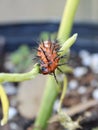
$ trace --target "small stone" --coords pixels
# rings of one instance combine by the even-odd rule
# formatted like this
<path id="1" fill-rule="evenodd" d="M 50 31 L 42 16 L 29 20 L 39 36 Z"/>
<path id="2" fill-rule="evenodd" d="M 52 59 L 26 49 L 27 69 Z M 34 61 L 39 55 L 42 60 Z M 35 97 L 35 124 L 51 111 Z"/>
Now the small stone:
<path id="1" fill-rule="evenodd" d="M 83 50 L 79 52 L 79 55 L 82 61 L 82 64 L 85 66 L 90 66 L 91 61 L 91 57 L 89 52 L 85 50 Z"/>
<path id="2" fill-rule="evenodd" d="M 61 100 L 57 99 L 54 104 L 54 105 L 53 109 L 56 113 L 59 108 L 59 105 L 60 101 Z"/>
<path id="3" fill-rule="evenodd" d="M 79 94 L 85 94 L 87 90 L 88 89 L 84 86 L 80 86 L 77 91 L 78 91 Z"/>
<path id="4" fill-rule="evenodd" d="M 79 56 L 82 60 L 83 59 L 91 54 L 86 50 L 82 50 L 79 52 Z"/>
<path id="5" fill-rule="evenodd" d="M 91 62 L 91 57 L 89 56 L 86 57 L 82 59 L 82 64 L 85 66 L 90 66 Z"/>
<path id="6" fill-rule="evenodd" d="M 98 100 L 98 89 L 95 89 L 92 94 L 92 95 L 94 99 Z"/>
<path id="7" fill-rule="evenodd" d="M 12 61 L 5 61 L 4 66 L 5 68 L 11 72 L 13 72 L 15 67 L 14 66 L 11 62 Z"/>
<path id="8" fill-rule="evenodd" d="M 19 130 L 19 126 L 14 122 L 11 122 L 10 125 L 11 130 Z"/>
<path id="9" fill-rule="evenodd" d="M 10 106 L 15 107 L 17 107 L 17 95 L 16 97 L 17 93 L 16 95 L 11 95 L 10 100 Z"/>
<path id="10" fill-rule="evenodd" d="M 98 53 L 94 54 L 91 56 L 91 62 L 90 66 L 92 70 L 94 73 L 98 73 Z"/>
<path id="11" fill-rule="evenodd" d="M 85 67 L 76 67 L 73 72 L 74 76 L 78 78 L 82 77 L 84 75 L 88 72 L 88 69 Z"/>
<path id="12" fill-rule="evenodd" d="M 93 80 L 92 79 L 90 83 L 92 87 L 97 87 L 98 85 L 98 81 L 94 79 Z"/>
<path id="13" fill-rule="evenodd" d="M 13 95 L 17 93 L 17 88 L 11 83 L 6 82 L 4 83 L 3 84 L 4 88 L 7 94 L 9 95 Z"/>
<path id="14" fill-rule="evenodd" d="M 65 107 L 61 109 L 63 113 L 64 112 L 67 113 L 65 112 L 69 109 Z"/>
<path id="15" fill-rule="evenodd" d="M 73 80 L 70 81 L 68 85 L 69 87 L 69 89 L 73 90 L 77 88 L 78 86 L 78 82 L 77 81 L 73 79 Z"/>
<path id="16" fill-rule="evenodd" d="M 9 120 L 13 119 L 13 117 L 17 114 L 17 110 L 13 107 L 10 107 L 9 110 L 9 118 L 8 116 Z"/>

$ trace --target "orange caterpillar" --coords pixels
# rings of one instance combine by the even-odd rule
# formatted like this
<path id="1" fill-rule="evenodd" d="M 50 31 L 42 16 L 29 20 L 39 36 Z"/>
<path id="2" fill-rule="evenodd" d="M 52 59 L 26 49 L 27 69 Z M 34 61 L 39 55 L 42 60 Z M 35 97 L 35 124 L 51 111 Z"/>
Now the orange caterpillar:
<path id="1" fill-rule="evenodd" d="M 57 69 L 62 72 L 59 68 L 59 66 L 63 65 L 66 63 L 62 64 L 59 64 L 60 59 L 65 57 L 65 55 L 61 57 L 58 53 L 60 49 L 60 46 L 57 41 L 54 41 L 49 40 L 45 41 L 40 42 L 40 45 L 39 43 L 37 50 L 37 54 L 36 58 L 39 60 L 40 68 L 40 73 L 45 74 L 43 75 L 49 74 L 53 74 L 57 82 L 57 80 L 55 74 L 55 70 Z"/>

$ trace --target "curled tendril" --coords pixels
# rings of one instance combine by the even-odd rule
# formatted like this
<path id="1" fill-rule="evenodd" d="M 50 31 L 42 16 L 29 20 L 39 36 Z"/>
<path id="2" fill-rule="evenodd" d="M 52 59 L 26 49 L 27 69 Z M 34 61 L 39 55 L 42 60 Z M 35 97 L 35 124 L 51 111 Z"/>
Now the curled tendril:
<path id="1" fill-rule="evenodd" d="M 4 89 L 2 85 L 0 83 L 0 97 L 2 106 L 3 116 L 3 117 L 0 123 L 1 125 L 2 126 L 6 124 L 8 120 L 8 116 L 9 108 L 9 102 L 6 94 Z"/>

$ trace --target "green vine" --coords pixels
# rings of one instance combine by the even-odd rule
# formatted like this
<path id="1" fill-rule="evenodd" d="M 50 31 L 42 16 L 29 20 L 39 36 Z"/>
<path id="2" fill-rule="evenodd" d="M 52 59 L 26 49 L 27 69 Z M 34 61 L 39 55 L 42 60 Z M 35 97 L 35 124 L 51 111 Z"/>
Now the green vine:
<path id="1" fill-rule="evenodd" d="M 9 82 L 21 82 L 27 80 L 33 79 L 34 78 L 39 74 L 40 68 L 38 64 L 35 64 L 33 68 L 30 72 L 24 73 L 20 73 L 22 74 L 18 73 L 11 74 L 9 73 L 0 73 L 0 82 L 8 81 Z"/>
<path id="2" fill-rule="evenodd" d="M 57 39 L 59 39 L 62 44 L 62 46 L 60 50 L 61 51 L 60 54 L 62 56 L 67 53 L 70 48 L 74 43 L 76 41 L 77 35 L 78 34 L 74 34 L 71 38 L 68 39 L 69 36 L 71 31 L 74 17 L 77 7 L 79 3 L 79 0 L 74 0 L 76 1 L 71 0 L 67 0 L 62 19 L 58 33 Z M 45 92 L 43 96 L 42 103 L 40 107 L 38 115 L 34 125 L 34 129 L 32 130 L 40 130 L 40 129 L 44 130 L 46 128 L 48 120 L 50 117 L 52 113 L 53 105 L 57 97 L 58 93 L 59 93 L 57 88 L 58 85 L 54 79 L 54 77 L 50 76 L 49 77 L 46 86 Z M 39 64 L 35 64 L 33 68 L 30 72 L 24 73 L 16 73 L 12 74 L 6 73 L 0 73 L 0 81 L 1 83 L 6 81 L 11 82 L 21 82 L 23 81 L 32 79 L 36 77 L 40 72 L 40 68 Z M 3 110 L 4 120 L 2 124 L 6 124 L 4 123 L 7 122 L 8 108 L 8 104 L 9 106 L 8 100 L 5 98 L 7 100 L 3 100 L 2 98 L 2 104 Z M 70 67 L 68 66 L 64 66 L 66 67 L 62 67 L 62 71 L 63 70 L 65 71 L 63 72 L 72 71 Z M 5 97 L 7 97 L 6 96 L 4 91 L 1 86 L 0 96 L 1 95 Z"/>
<path id="3" fill-rule="evenodd" d="M 57 83 L 56 85 L 54 79 L 50 79 L 50 76 L 47 82 L 50 84 L 46 84 L 46 89 L 42 100 L 42 104 L 41 104 L 37 118 L 35 122 L 34 129 L 32 130 L 38 130 L 42 129 L 42 130 L 46 129 L 47 123 L 51 115 L 53 107 L 53 105 L 56 99 L 59 92 L 55 89 L 57 89 Z M 64 11 L 60 26 L 58 33 L 57 39 L 59 39 L 62 44 L 62 48 L 61 48 L 63 51 L 63 47 L 64 47 L 64 50 L 62 54 L 60 55 L 62 55 L 68 52 L 68 51 L 71 46 L 75 41 L 77 37 L 77 34 L 76 34 L 72 37 L 74 37 L 73 43 L 72 41 L 71 45 L 69 41 L 72 39 L 69 39 L 68 38 L 70 34 L 72 28 L 74 16 L 75 16 L 75 13 L 79 3 L 79 0 L 74 0 L 76 1 L 71 0 L 67 0 Z M 55 93 L 51 95 L 52 92 L 53 92 Z M 67 39 L 69 40 L 67 41 L 66 41 Z M 65 44 L 66 42 L 67 44 L 67 45 Z M 47 91 L 47 96 L 46 94 Z M 44 101 L 49 101 L 47 102 Z M 47 111 L 45 110 L 48 109 Z M 64 46 L 66 46 L 65 48 Z M 48 103 L 50 104 L 47 104 Z"/>

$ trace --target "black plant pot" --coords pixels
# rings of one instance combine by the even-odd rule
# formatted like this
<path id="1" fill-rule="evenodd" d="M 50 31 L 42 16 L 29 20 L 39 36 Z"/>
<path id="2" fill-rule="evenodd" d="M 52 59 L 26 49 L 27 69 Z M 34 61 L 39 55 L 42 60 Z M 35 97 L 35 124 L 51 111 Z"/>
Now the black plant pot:
<path id="1" fill-rule="evenodd" d="M 58 31 L 59 23 L 53 22 L 45 22 L 43 23 L 26 23 L 16 24 L 4 25 L 0 25 L 0 46 L 2 46 L 2 39 L 4 43 L 5 42 L 4 50 L 7 51 L 12 51 L 16 50 L 19 46 L 23 44 L 27 44 L 28 46 L 32 47 L 33 44 L 32 43 L 33 40 L 38 38 L 42 31 L 51 32 L 56 32 Z M 91 52 L 98 52 L 98 25 L 85 23 L 77 23 L 73 25 L 72 35 L 74 33 L 78 33 L 78 38 L 75 44 L 71 49 L 77 51 L 77 52 L 82 49 L 85 49 Z"/>

